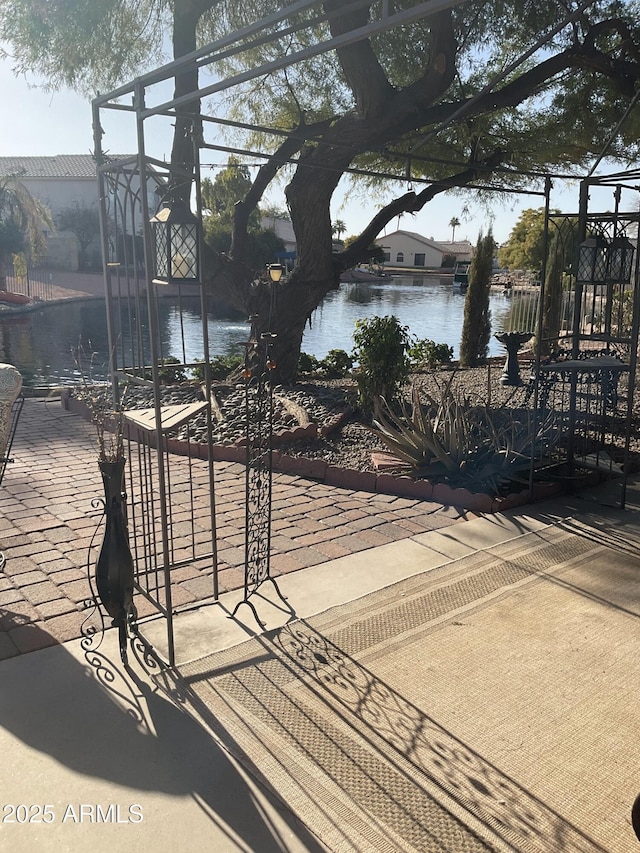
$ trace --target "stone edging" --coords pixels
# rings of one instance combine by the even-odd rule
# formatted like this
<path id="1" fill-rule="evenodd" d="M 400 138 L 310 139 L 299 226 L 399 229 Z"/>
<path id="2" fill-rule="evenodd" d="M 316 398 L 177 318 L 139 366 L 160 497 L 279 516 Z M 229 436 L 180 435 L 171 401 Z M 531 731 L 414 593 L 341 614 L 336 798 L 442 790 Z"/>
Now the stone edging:
<path id="1" fill-rule="evenodd" d="M 367 472 L 329 465 L 324 459 L 291 456 L 279 451 L 277 445 L 304 438 L 308 439 L 326 435 L 338 428 L 349 415 L 345 411 L 319 429 L 315 423 L 274 434 L 274 443 L 276 447 L 272 452 L 273 470 L 322 482 L 329 485 L 360 491 L 385 494 L 434 502 L 482 513 L 496 513 L 551 497 L 563 491 L 560 483 L 548 483 L 534 484 L 531 496 L 528 489 L 505 496 L 494 497 L 484 493 L 475 493 L 463 488 L 453 488 L 445 483 L 432 483 L 427 480 L 415 480 L 408 476 L 383 473 Z M 245 464 L 246 460 L 245 438 L 233 444 L 213 446 L 213 460 Z M 167 451 L 179 455 L 188 455 L 190 445 L 192 452 L 196 447 L 200 459 L 208 459 L 208 445 L 200 443 L 189 443 L 181 439 L 168 438 L 166 442 Z M 65 389 L 61 396 L 61 404 L 66 410 L 79 415 L 87 420 L 91 419 L 89 408 L 84 402 L 74 397 Z"/>

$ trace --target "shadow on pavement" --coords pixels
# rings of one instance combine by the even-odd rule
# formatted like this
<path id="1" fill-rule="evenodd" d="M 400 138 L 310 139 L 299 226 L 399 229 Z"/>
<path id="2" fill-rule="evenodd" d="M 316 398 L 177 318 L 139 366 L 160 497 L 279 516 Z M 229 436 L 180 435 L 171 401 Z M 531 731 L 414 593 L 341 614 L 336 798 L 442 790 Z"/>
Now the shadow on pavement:
<path id="1" fill-rule="evenodd" d="M 88 653 L 86 666 L 61 646 L 1 662 L 0 726 L 31 749 L 50 756 L 62 766 L 85 777 L 103 779 L 118 787 L 175 796 L 191 796 L 204 812 L 229 838 L 240 838 L 249 849 L 272 853 L 289 849 L 261 803 L 227 755 L 199 723 L 186 712 L 155 691 L 141 677 L 129 678 L 115 662 L 99 652 L 93 664 Z M 311 851 L 325 850 L 291 814 L 278 805 L 280 815 L 290 830 Z M 2 786 L 4 799 L 11 800 L 11 778 L 5 778 Z M 90 782 L 83 785 L 90 802 Z"/>

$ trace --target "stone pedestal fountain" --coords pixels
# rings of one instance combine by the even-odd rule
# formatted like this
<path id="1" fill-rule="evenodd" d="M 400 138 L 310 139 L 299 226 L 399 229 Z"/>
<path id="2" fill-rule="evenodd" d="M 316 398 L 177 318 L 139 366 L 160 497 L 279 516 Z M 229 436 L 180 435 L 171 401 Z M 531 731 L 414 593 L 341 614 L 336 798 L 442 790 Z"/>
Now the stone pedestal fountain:
<path id="1" fill-rule="evenodd" d="M 517 386 L 522 384 L 518 360 L 518 353 L 522 345 L 528 342 L 534 335 L 528 332 L 512 332 L 495 333 L 495 338 L 507 348 L 507 358 L 503 372 L 500 379 L 502 385 Z"/>

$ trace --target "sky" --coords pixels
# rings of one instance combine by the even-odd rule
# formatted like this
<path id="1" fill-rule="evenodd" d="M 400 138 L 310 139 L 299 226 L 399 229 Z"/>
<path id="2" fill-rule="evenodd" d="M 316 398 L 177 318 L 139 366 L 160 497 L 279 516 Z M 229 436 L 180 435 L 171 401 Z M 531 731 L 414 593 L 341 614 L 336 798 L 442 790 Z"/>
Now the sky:
<path id="1" fill-rule="evenodd" d="M 69 90 L 47 93 L 36 87 L 37 78 L 24 79 L 13 74 L 10 60 L 0 58 L 0 89 L 5 119 L 0 137 L 0 156 L 49 156 L 59 154 L 85 154 L 93 152 L 92 118 L 90 101 Z M 455 217 L 461 221 L 455 231 L 455 240 L 469 240 L 474 245 L 481 230 L 486 234 L 491 225 L 497 243 L 506 241 L 521 212 L 527 208 L 544 206 L 544 199 L 539 196 L 511 196 L 507 202 L 491 198 L 489 210 L 456 194 L 441 194 L 416 215 L 404 215 L 401 220 L 394 219 L 387 227 L 386 234 L 399 228 L 419 233 L 438 242 L 452 239 L 452 229 L 448 222 Z M 345 184 L 337 190 L 332 208 L 332 218 L 341 220 L 347 225 L 343 237 L 360 232 L 382 204 L 382 200 L 368 198 L 349 189 Z M 104 121 L 103 149 L 114 154 L 132 154 L 137 150 L 134 124 L 130 114 L 109 112 Z M 552 191 L 551 205 L 565 212 L 576 212 L 578 205 L 578 181 L 566 186 L 560 185 Z M 147 152 L 161 159 L 168 156 L 171 144 L 169 126 L 165 131 L 153 136 Z M 284 208 L 284 198 L 281 185 L 266 201 Z M 220 154 L 215 157 L 224 163 L 225 155 Z"/>

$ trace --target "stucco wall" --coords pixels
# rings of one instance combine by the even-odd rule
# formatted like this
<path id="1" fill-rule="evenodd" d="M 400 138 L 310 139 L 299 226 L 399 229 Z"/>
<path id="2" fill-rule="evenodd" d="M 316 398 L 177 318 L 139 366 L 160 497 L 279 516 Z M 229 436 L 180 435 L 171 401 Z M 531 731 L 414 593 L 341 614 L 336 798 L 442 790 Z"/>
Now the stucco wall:
<path id="1" fill-rule="evenodd" d="M 32 195 L 39 199 L 47 205 L 55 219 L 62 210 L 78 205 L 81 207 L 98 208 L 98 198 L 97 183 L 95 178 L 45 178 L 25 177 L 20 180 Z"/>
<path id="2" fill-rule="evenodd" d="M 54 269 L 66 270 L 74 272 L 79 269 L 78 246 L 76 236 L 72 232 L 66 231 L 51 235 L 47 237 L 47 254 L 43 262 L 43 264 Z"/>
<path id="3" fill-rule="evenodd" d="M 388 263 L 394 266 L 414 267 L 418 266 L 433 267 L 441 267 L 443 252 L 440 248 L 424 242 L 407 234 L 397 233 L 378 238 L 377 241 L 390 256 Z M 421 259 L 416 260 L 416 255 L 424 255 L 424 262 L 420 263 Z M 402 260 L 398 260 L 399 252 L 403 256 Z"/>

